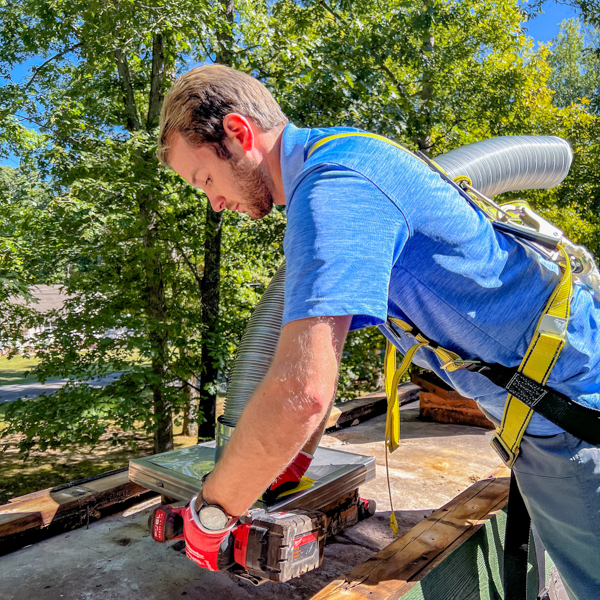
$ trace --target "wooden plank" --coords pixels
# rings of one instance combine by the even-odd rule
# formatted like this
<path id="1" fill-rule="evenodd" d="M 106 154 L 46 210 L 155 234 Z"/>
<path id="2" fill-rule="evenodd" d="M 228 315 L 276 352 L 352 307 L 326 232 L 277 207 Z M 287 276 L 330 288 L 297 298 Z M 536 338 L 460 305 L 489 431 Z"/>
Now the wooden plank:
<path id="1" fill-rule="evenodd" d="M 428 421 L 476 426 L 488 429 L 494 429 L 495 427 L 492 422 L 488 420 L 474 400 L 463 398 L 456 400 L 442 400 L 436 395 L 421 390 L 420 397 L 420 416 L 423 420 Z"/>
<path id="2" fill-rule="evenodd" d="M 411 375 L 411 381 L 427 392 L 434 394 L 443 399 L 456 400 L 463 398 L 462 396 L 434 374 L 430 372 L 423 372 L 423 373 Z"/>
<path id="3" fill-rule="evenodd" d="M 467 538 L 458 540 L 440 558 L 431 564 L 431 568 L 420 573 L 416 581 L 408 582 L 393 599 L 406 600 L 504 600 L 503 579 L 503 563 L 506 521 L 506 506 L 488 520 L 471 535 L 465 534 Z M 527 590 L 523 600 L 538 600 L 539 574 L 534 542 L 530 536 L 530 551 L 528 562 Z M 545 553 L 545 572 L 541 574 L 547 584 L 553 563 L 549 555 Z"/>
<path id="4" fill-rule="evenodd" d="M 385 413 L 387 409 L 387 399 L 384 391 L 378 391 L 367 395 L 363 396 L 347 402 L 340 403 L 334 406 L 329 417 L 326 430 L 337 429 L 350 426 L 355 425 L 366 420 Z M 402 405 L 418 399 L 419 390 L 419 386 L 412 383 L 404 383 L 399 385 L 398 390 L 399 403 Z"/>
<path id="5" fill-rule="evenodd" d="M 7 504 L 0 507 L 0 555 L 8 553 L 27 545 L 81 526 L 107 515 L 125 509 L 133 503 L 155 494 L 128 480 L 128 470 L 124 469 L 101 476 L 96 476 L 70 484 L 42 490 L 13 499 Z"/>
<path id="6" fill-rule="evenodd" d="M 420 395 L 420 415 L 423 420 L 444 423 L 448 423 L 477 426 L 492 429 L 496 427 L 488 420 L 475 401 L 469 398 L 465 398 L 432 373 L 424 373 L 412 376 L 413 382 L 422 388 Z"/>
<path id="7" fill-rule="evenodd" d="M 506 520 L 505 509 L 502 509 L 472 534 L 458 540 L 426 573 L 420 574 L 417 581 L 408 582 L 395 598 L 403 600 L 503 600 L 504 596 L 501 573 L 502 567 L 505 524 Z M 529 595 L 522 600 L 533 600 L 537 594 L 532 599 Z"/>
<path id="8" fill-rule="evenodd" d="M 371 600 L 392 600 L 409 591 L 415 583 L 437 565 L 451 551 L 471 536 L 506 504 L 508 496 L 509 480 L 509 471 L 503 466 L 494 470 L 485 478 L 477 482 L 400 538 L 345 576 L 333 582 L 314 596 L 312 600 L 356 600 L 364 598 Z"/>

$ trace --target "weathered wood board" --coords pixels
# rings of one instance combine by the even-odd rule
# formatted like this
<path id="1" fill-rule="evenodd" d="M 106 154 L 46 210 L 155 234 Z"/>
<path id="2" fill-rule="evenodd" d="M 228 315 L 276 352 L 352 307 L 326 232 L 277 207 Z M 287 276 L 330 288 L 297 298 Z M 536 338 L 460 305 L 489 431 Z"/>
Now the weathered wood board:
<path id="1" fill-rule="evenodd" d="M 487 419 L 474 400 L 462 396 L 448 386 L 440 379 L 431 373 L 424 373 L 419 375 L 412 375 L 412 381 L 421 388 L 420 397 L 420 415 L 423 420 L 444 423 L 450 423 L 483 427 L 489 429 L 494 429 L 494 425 Z"/>
<path id="2" fill-rule="evenodd" d="M 134 502 L 138 502 L 155 494 L 129 481 L 127 468 L 75 482 L 71 484 L 46 489 L 13 499 L 7 504 L 0 507 L 0 556 L 46 538 L 80 527 L 105 516 L 124 509 Z"/>
<path id="3" fill-rule="evenodd" d="M 327 423 L 327 430 L 342 428 L 357 424 L 365 420 L 384 414 L 387 410 L 387 399 L 384 391 L 379 391 L 363 396 L 350 401 L 341 403 L 333 407 Z M 420 387 L 412 383 L 404 383 L 398 386 L 398 396 L 400 405 L 406 404 L 413 401 L 417 400 L 419 396 Z"/>
<path id="4" fill-rule="evenodd" d="M 502 466 L 497 468 L 485 478 L 477 482 L 404 535 L 341 579 L 336 580 L 314 596 L 311 600 L 397 600 L 451 600 L 502 599 L 501 569 L 505 522 L 504 509 L 508 499 L 509 481 L 509 470 Z"/>

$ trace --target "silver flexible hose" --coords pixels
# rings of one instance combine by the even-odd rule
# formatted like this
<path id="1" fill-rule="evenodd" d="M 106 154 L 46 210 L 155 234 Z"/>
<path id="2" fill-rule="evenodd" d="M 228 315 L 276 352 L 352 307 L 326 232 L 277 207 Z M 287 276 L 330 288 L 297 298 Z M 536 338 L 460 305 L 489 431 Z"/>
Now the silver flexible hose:
<path id="1" fill-rule="evenodd" d="M 547 136 L 508 136 L 494 138 L 457 148 L 435 158 L 435 162 L 453 178 L 460 175 L 466 175 L 470 178 L 475 189 L 489 197 L 506 192 L 533 189 L 548 189 L 556 186 L 564 180 L 572 163 L 572 153 L 569 143 L 562 138 Z"/>
<path id="2" fill-rule="evenodd" d="M 509 191 L 550 188 L 559 184 L 567 175 L 572 159 L 569 143 L 556 137 L 510 136 L 491 139 L 461 147 L 435 158 L 435 162 L 451 176 L 466 175 L 470 177 L 474 188 L 487 196 Z M 267 373 L 278 343 L 282 320 L 284 303 L 285 261 L 271 281 L 252 315 L 247 328 L 243 335 L 230 375 L 223 417 L 219 418 L 224 439 L 236 424 L 250 396 Z M 219 426 L 216 440 L 219 447 Z"/>
<path id="3" fill-rule="evenodd" d="M 278 343 L 283 318 L 285 275 L 286 268 L 284 262 L 273 277 L 250 318 L 248 325 L 242 337 L 230 374 L 223 415 L 221 419 L 224 424 L 230 427 L 235 427 L 243 409 L 252 393 L 267 373 Z"/>

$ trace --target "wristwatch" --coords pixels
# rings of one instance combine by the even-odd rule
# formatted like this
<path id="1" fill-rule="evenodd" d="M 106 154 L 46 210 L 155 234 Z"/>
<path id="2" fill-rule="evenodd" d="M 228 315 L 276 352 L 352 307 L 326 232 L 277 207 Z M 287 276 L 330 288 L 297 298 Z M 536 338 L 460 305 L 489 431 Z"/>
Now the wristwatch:
<path id="1" fill-rule="evenodd" d="M 196 523 L 202 529 L 210 533 L 215 533 L 228 529 L 237 521 L 237 517 L 228 514 L 221 506 L 214 504 L 210 504 L 204 501 L 199 494 L 191 500 L 190 504 L 192 517 Z M 199 505 L 197 509 L 195 507 Z"/>

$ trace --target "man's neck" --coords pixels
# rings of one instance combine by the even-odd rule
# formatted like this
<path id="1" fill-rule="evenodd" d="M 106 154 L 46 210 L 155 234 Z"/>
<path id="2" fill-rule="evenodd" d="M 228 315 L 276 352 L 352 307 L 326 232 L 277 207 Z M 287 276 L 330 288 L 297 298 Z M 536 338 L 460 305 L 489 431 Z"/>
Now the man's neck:
<path id="1" fill-rule="evenodd" d="M 274 130 L 260 134 L 260 143 L 265 163 L 273 185 L 272 193 L 274 203 L 278 205 L 286 205 L 286 201 L 281 170 L 281 165 L 280 156 L 282 140 L 285 124 Z"/>

